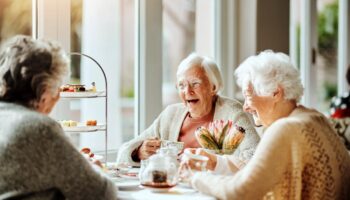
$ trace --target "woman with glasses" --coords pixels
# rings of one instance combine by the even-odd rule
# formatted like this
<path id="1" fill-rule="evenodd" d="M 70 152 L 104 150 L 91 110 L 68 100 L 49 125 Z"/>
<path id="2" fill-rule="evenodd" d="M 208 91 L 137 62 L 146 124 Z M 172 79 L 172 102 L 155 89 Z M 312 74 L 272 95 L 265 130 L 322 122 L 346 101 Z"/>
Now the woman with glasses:
<path id="1" fill-rule="evenodd" d="M 192 53 L 180 63 L 177 73 L 177 89 L 182 102 L 168 106 L 158 117 L 149 128 L 144 131 L 140 136 L 122 145 L 119 151 L 117 163 L 127 163 L 133 165 L 138 165 L 140 160 L 146 159 L 155 153 L 161 144 L 161 140 L 179 141 L 184 143 L 184 148 L 196 148 L 200 146 L 195 137 L 194 133 L 197 128 L 203 126 L 207 127 L 212 120 L 231 120 L 238 125 L 243 127 L 246 130 L 244 139 L 233 155 L 240 161 L 248 161 L 253 154 L 259 138 L 247 115 L 242 111 L 242 106 L 238 101 L 221 96 L 218 94 L 223 88 L 222 77 L 219 69 L 214 60 Z"/>

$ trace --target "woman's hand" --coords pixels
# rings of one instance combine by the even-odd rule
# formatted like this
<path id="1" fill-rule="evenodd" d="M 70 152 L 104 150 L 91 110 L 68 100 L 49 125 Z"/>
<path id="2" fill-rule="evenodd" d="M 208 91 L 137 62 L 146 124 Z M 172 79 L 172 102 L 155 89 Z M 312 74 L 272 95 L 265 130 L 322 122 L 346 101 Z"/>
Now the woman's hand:
<path id="1" fill-rule="evenodd" d="M 140 160 L 144 160 L 149 158 L 151 156 L 156 153 L 156 151 L 160 148 L 161 144 L 161 141 L 157 138 L 152 138 L 144 140 L 138 151 L 138 156 Z"/>
<path id="2" fill-rule="evenodd" d="M 91 162 L 102 169 L 104 169 L 104 167 L 101 161 L 96 159 L 92 159 Z"/>
<path id="3" fill-rule="evenodd" d="M 206 166 L 206 169 L 210 170 L 214 170 L 216 166 L 217 162 L 217 158 L 215 154 L 210 153 L 206 150 L 202 148 L 188 148 L 188 149 L 191 153 L 208 157 L 209 159 Z M 195 165 L 191 162 L 193 161 L 189 160 L 189 166 L 190 164 L 191 168 L 195 168 Z"/>

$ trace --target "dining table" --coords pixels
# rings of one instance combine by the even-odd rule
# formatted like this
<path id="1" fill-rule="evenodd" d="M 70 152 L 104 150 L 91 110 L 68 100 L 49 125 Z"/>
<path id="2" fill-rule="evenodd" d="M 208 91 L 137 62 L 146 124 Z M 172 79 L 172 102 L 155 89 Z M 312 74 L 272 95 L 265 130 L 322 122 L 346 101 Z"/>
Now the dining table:
<path id="1" fill-rule="evenodd" d="M 114 176 L 110 176 L 110 179 L 114 182 L 117 189 L 117 195 L 118 199 L 123 200 L 180 200 L 184 199 L 199 200 L 216 200 L 216 198 L 199 192 L 191 187 L 187 184 L 179 182 L 177 185 L 170 189 L 166 190 L 159 190 L 150 188 L 146 188 L 141 185 L 138 176 L 129 176 L 118 174 Z M 139 169 L 134 169 L 132 170 L 136 171 Z"/>

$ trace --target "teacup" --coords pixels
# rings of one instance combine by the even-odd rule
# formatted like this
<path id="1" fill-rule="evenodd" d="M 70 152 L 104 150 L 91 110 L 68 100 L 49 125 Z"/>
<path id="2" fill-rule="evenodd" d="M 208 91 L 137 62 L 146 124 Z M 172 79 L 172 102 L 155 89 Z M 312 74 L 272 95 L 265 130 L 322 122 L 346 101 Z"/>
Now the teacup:
<path id="1" fill-rule="evenodd" d="M 178 153 L 181 153 L 184 147 L 184 142 L 178 142 L 166 140 L 162 140 L 161 143 L 162 143 L 162 147 L 175 147 L 177 149 Z"/>
<path id="2" fill-rule="evenodd" d="M 185 149 L 183 157 L 183 162 L 187 162 L 188 163 L 190 168 L 195 171 L 206 171 L 206 166 L 209 159 L 208 157 L 202 155 L 196 154 L 191 151 L 191 149 Z"/>

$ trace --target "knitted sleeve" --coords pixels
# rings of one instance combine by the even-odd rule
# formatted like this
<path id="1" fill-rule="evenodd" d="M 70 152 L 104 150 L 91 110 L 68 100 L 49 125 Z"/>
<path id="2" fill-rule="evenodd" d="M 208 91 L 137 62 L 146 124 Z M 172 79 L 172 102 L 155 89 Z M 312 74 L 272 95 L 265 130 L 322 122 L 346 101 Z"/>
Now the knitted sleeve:
<path id="1" fill-rule="evenodd" d="M 262 139 L 258 146 L 254 155 L 248 164 L 240 171 L 235 175 L 231 176 L 215 175 L 207 173 L 198 173 L 193 176 L 192 183 L 193 187 L 204 193 L 215 196 L 220 199 L 260 199 L 276 185 L 283 176 L 283 174 L 287 167 L 290 157 L 290 148 L 291 142 L 287 133 L 288 131 L 286 126 L 277 125 L 266 130 Z"/>
<path id="2" fill-rule="evenodd" d="M 140 164 L 139 162 L 135 162 L 132 158 L 132 154 L 143 142 L 145 140 L 152 137 L 157 137 L 161 139 L 161 134 L 160 132 L 161 126 L 168 126 L 164 123 L 171 123 L 171 120 L 165 120 L 169 118 L 168 114 L 169 116 L 173 114 L 171 111 L 169 115 L 169 108 L 168 106 L 164 111 L 161 112 L 159 116 L 155 119 L 151 125 L 138 136 L 131 140 L 123 144 L 122 145 L 118 150 L 117 163 L 128 163 L 128 164 L 136 166 Z"/>
<path id="3" fill-rule="evenodd" d="M 33 118 L 23 122 L 24 126 L 19 126 L 17 131 L 22 132 L 16 140 L 15 148 L 17 149 L 17 153 L 26 155 L 26 159 L 23 159 L 23 166 L 26 166 L 27 173 L 35 174 L 36 179 L 25 181 L 33 181 L 33 187 L 42 187 L 53 188 L 60 191 L 63 196 L 67 199 L 116 199 L 116 193 L 114 184 L 107 177 L 95 170 L 92 166 L 75 148 L 67 138 L 59 124 L 48 118 Z M 45 188 L 36 188 L 39 190 Z M 38 181 L 42 184 L 37 184 Z"/>

